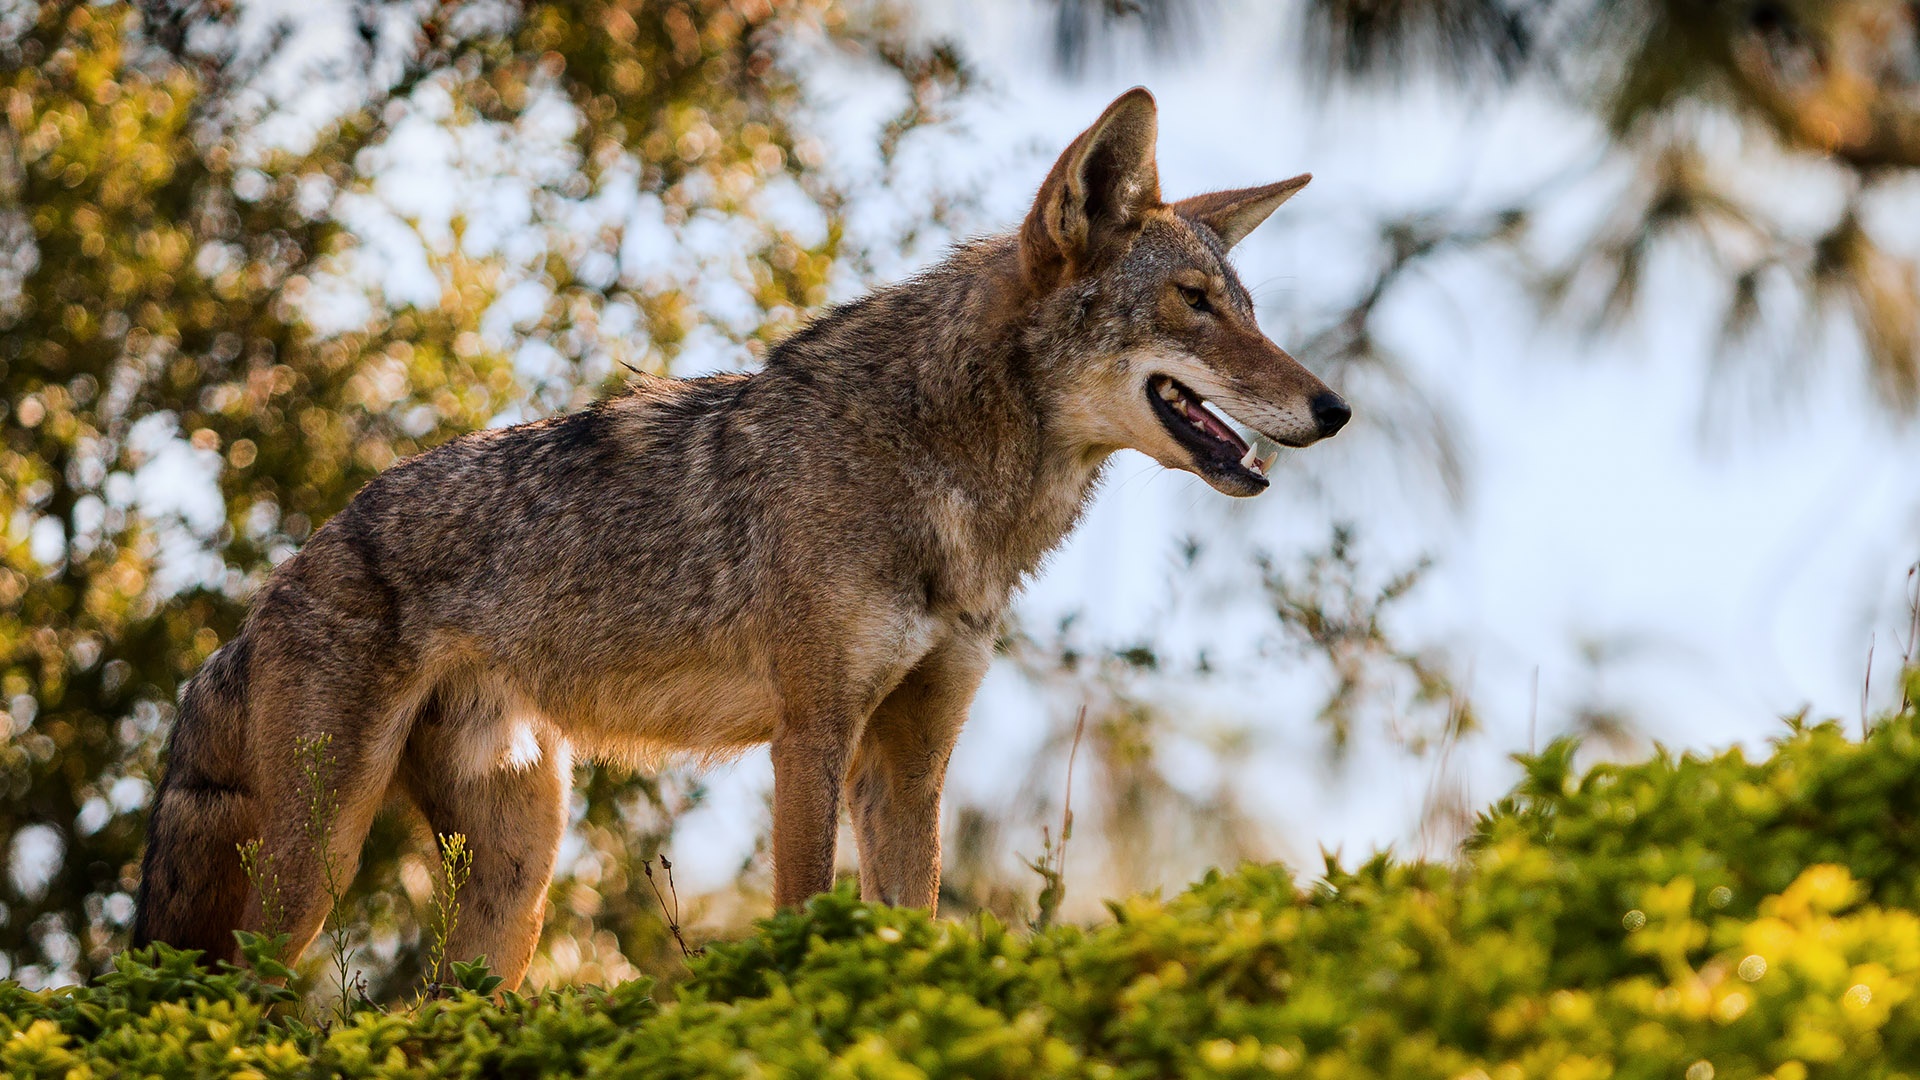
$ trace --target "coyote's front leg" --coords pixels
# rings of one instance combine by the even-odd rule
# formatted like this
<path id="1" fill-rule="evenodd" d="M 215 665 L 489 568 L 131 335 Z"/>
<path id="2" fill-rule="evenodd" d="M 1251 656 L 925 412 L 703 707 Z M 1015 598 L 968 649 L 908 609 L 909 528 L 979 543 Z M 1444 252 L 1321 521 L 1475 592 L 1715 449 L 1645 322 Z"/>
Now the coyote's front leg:
<path id="1" fill-rule="evenodd" d="M 781 907 L 797 907 L 812 896 L 832 889 L 841 799 L 849 765 L 864 719 L 857 709 L 821 701 L 827 695 L 798 695 L 790 692 L 770 749 L 774 771 L 773 846 L 775 903 Z"/>
<path id="2" fill-rule="evenodd" d="M 859 852 L 861 892 L 864 899 L 933 909 L 937 907 L 940 873 L 939 808 L 949 756 L 992 655 L 991 639 L 953 641 L 931 652 L 882 703 L 864 729 L 852 773 L 852 805 Z"/>

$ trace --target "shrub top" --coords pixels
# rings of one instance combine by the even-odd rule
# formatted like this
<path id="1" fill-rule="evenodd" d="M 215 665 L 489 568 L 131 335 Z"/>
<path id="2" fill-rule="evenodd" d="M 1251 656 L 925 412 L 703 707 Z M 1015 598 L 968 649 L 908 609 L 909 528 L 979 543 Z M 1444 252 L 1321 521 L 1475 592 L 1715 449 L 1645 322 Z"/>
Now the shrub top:
<path id="1" fill-rule="evenodd" d="M 249 972 L 208 973 L 167 948 L 125 954 L 117 970 L 87 986 L 37 994 L 0 982 L 0 1072 L 17 1077 L 762 1077 L 1050 1077 L 1291 1076 L 1333 1078 L 1852 1078 L 1920 1076 L 1920 720 L 1911 712 L 1852 742 L 1834 725 L 1792 727 L 1767 758 L 1670 756 L 1576 773 L 1569 743 L 1524 760 L 1524 782 L 1485 816 L 1458 865 L 1404 864 L 1385 856 L 1305 882 L 1275 864 L 1211 874 L 1171 901 L 1144 896 L 1111 903 L 1109 923 L 1018 934 L 985 917 L 956 924 L 834 893 L 763 922 L 744 940 L 710 946 L 673 1002 L 656 1003 L 646 982 L 491 999 L 471 993 L 399 1013 L 366 1012 L 324 1031 L 300 1022 Z"/>

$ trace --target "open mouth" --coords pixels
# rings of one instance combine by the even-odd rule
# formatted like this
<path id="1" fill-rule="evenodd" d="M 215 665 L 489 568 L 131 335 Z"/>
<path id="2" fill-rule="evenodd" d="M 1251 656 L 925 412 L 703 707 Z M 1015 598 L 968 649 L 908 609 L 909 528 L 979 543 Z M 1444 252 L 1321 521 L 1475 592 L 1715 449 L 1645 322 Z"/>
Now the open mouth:
<path id="1" fill-rule="evenodd" d="M 1262 489 L 1268 485 L 1267 475 L 1278 455 L 1277 449 L 1270 450 L 1264 458 L 1233 430 L 1221 414 L 1185 385 L 1165 375 L 1153 375 L 1147 384 L 1150 403 L 1163 424 L 1178 442 L 1192 452 L 1201 470 Z"/>

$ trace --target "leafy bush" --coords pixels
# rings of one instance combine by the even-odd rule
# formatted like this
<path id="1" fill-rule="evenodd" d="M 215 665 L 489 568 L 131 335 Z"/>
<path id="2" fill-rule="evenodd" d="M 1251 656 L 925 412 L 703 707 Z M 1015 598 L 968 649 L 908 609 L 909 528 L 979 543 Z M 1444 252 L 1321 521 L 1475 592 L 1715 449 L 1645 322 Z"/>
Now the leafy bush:
<path id="1" fill-rule="evenodd" d="M 1111 904 L 1110 923 L 1018 934 L 985 917 L 961 924 L 859 902 L 844 890 L 763 922 L 745 941 L 711 945 L 669 1001 L 656 1004 L 647 981 L 491 999 L 468 991 L 403 1012 L 363 1011 L 327 1028 L 294 1017 L 286 993 L 238 970 L 212 975 L 165 948 L 124 954 L 114 971 L 83 987 L 37 993 L 0 983 L 0 1071 L 10 1076 L 683 1077 L 1083 1077 L 1256 1076 L 1438 1078 L 1857 1078 L 1920 1074 L 1920 716 L 1910 711 L 1854 742 L 1835 725 L 1795 725 L 1761 763 L 1736 751 L 1574 771 L 1569 743 L 1524 761 L 1525 781 L 1486 816 L 1458 865 L 1400 864 L 1385 855 L 1305 884 L 1277 865 L 1211 875 L 1171 901 L 1141 896 Z"/>

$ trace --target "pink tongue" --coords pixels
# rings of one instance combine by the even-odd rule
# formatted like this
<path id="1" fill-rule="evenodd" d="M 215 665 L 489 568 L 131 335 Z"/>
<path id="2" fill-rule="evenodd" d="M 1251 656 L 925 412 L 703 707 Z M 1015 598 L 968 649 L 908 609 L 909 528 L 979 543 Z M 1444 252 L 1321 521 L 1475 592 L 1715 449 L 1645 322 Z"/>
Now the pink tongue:
<path id="1" fill-rule="evenodd" d="M 1190 415 L 1196 417 L 1200 426 L 1210 434 L 1233 445 L 1244 452 L 1247 448 L 1245 443 L 1228 427 L 1204 407 L 1195 406 L 1190 408 Z"/>

